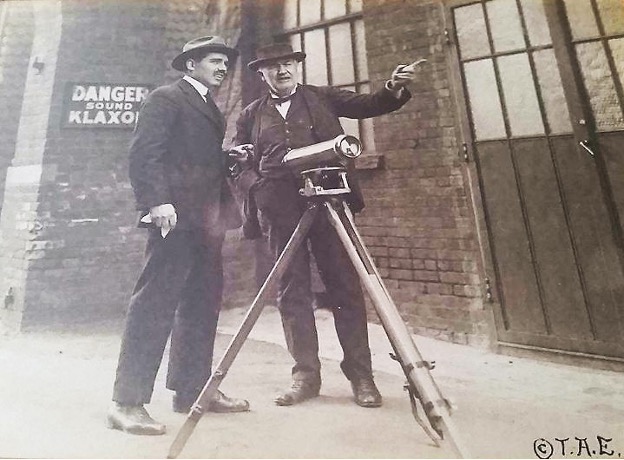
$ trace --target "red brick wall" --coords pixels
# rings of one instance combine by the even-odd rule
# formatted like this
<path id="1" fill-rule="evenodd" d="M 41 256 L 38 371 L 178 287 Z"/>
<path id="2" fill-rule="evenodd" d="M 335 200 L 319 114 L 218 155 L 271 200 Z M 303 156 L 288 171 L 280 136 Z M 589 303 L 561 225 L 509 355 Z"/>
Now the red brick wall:
<path id="1" fill-rule="evenodd" d="M 373 87 L 381 86 L 398 63 L 406 64 L 424 57 L 429 61 L 419 69 L 417 80 L 412 86 L 413 99 L 398 112 L 374 119 L 376 152 L 384 155 L 384 169 L 363 172 L 363 185 L 367 207 L 356 220 L 403 316 L 419 332 L 463 343 L 471 342 L 487 343 L 488 325 L 482 299 L 478 245 L 463 163 L 458 153 L 461 140 L 456 129 L 455 108 L 451 87 L 441 2 L 422 0 L 389 1 L 379 0 L 364 0 L 363 10 L 369 71 Z"/>
<path id="2" fill-rule="evenodd" d="M 0 6 L 0 21 L 4 18 L 4 23 L 0 22 L 0 74 L 0 101 L 2 108 L 0 115 L 0 212 L 4 195 L 6 171 L 13 157 L 21 107 L 27 68 L 28 68 L 32 41 L 33 27 L 33 10 L 27 3 L 6 2 Z M 2 18 L 2 8 L 6 9 Z"/>
<path id="3" fill-rule="evenodd" d="M 0 285 L 2 298 L 11 305 L 0 313 L 0 321 L 25 329 L 36 327 L 71 326 L 79 323 L 92 324 L 101 320 L 121 321 L 142 261 L 146 232 L 135 228 L 134 200 L 127 173 L 128 144 L 132 136 L 131 130 L 61 128 L 61 116 L 66 83 L 71 81 L 150 84 L 157 86 L 178 79 L 181 75 L 170 68 L 170 62 L 187 40 L 198 36 L 219 33 L 236 45 L 240 35 L 240 5 L 233 1 L 181 0 L 65 0 L 61 3 L 62 31 L 56 65 L 48 59 L 42 75 L 54 81 L 47 133 L 31 132 L 28 125 L 21 126 L 22 141 L 44 135 L 43 179 L 30 187 L 11 187 L 11 205 L 3 215 L 1 255 L 6 279 Z M 3 193 L 6 169 L 16 155 L 15 142 L 30 61 L 34 18 L 32 3 L 12 1 L 10 13 L 6 18 L 0 56 L 0 94 L 4 109 L 0 114 L 0 126 L 3 142 L 0 148 L 0 189 Z M 253 283 L 252 247 L 250 243 L 239 244 L 234 234 L 229 236 L 225 246 L 227 303 L 241 304 L 240 293 Z M 219 104 L 227 114 L 241 109 L 240 63 L 219 95 Z M 20 155 L 17 165 L 37 164 L 41 159 L 31 157 L 27 147 Z"/>
<path id="4" fill-rule="evenodd" d="M 367 205 L 364 211 L 356 217 L 357 224 L 403 317 L 417 332 L 460 343 L 489 344 L 491 330 L 489 311 L 484 307 L 479 266 L 479 251 L 464 165 L 458 153 L 461 140 L 456 129 L 456 108 L 451 87 L 441 2 L 430 0 L 363 0 L 363 8 L 369 76 L 374 90 L 382 86 L 397 65 L 425 57 L 430 61 L 419 70 L 417 82 L 412 87 L 413 99 L 397 112 L 374 119 L 375 153 L 383 155 L 383 165 L 376 169 L 362 169 L 358 171 Z M 266 40 L 278 28 L 274 11 L 269 18 L 264 17 L 258 34 Z M 277 6 L 273 2 L 262 10 L 267 11 Z"/>
<path id="5" fill-rule="evenodd" d="M 91 0 L 87 1 L 67 0 L 62 3 L 63 25 L 44 160 L 44 178 L 40 190 L 38 216 L 44 227 L 37 237 L 36 257 L 29 266 L 24 309 L 24 327 L 97 321 L 101 319 L 122 317 L 142 256 L 144 241 L 142 232 L 135 229 L 134 205 L 127 173 L 127 149 L 132 133 L 130 129 L 82 128 L 61 128 L 61 113 L 66 83 L 70 81 L 87 82 L 161 84 L 165 65 L 163 61 L 165 17 L 161 3 L 147 0 Z"/>
<path id="6" fill-rule="evenodd" d="M 65 0 L 62 4 L 63 25 L 43 164 L 43 179 L 36 198 L 36 221 L 42 226 L 30 236 L 22 328 L 74 325 L 78 323 L 92 324 L 101 320 L 119 321 L 122 317 L 141 265 L 145 241 L 145 232 L 136 228 L 134 201 L 127 173 L 127 156 L 132 130 L 92 128 L 88 129 L 62 128 L 60 119 L 66 82 L 71 81 L 150 84 L 157 86 L 180 77 L 169 68 L 170 61 L 190 38 L 215 33 L 207 19 L 207 0 L 86 0 Z M 14 43 L 2 69 L 18 69 L 0 84 L 0 92 L 15 91 L 15 100 L 22 101 L 25 72 L 30 56 L 30 49 L 22 50 Z M 0 162 L 13 157 L 14 147 L 3 145 Z M 237 276 L 228 276 L 228 283 L 236 285 Z M 14 111 L 11 120 L 15 126 L 19 119 Z M 233 258 L 232 249 L 227 249 L 226 257 Z M 9 122 L 2 128 L 9 132 Z"/>
<path id="7" fill-rule="evenodd" d="M 478 264 L 479 257 L 471 209 L 464 176 L 464 167 L 458 155 L 458 134 L 455 130 L 455 108 L 450 88 L 441 12 L 439 3 L 422 1 L 400 2 L 364 1 L 364 13 L 370 74 L 374 85 L 381 85 L 399 61 L 407 62 L 424 55 L 430 59 L 414 89 L 414 98 L 409 105 L 394 114 L 375 120 L 375 140 L 378 153 L 384 154 L 385 166 L 380 170 L 361 172 L 368 207 L 357 221 L 403 315 L 417 331 L 460 342 L 487 343 L 489 331 L 488 312 L 483 309 Z M 279 2 L 263 2 L 255 5 L 257 43 L 266 43 L 275 29 L 280 10 Z M 226 246 L 226 254 L 231 254 L 227 267 L 230 273 L 240 273 L 239 279 L 250 279 L 248 258 L 249 244 Z M 256 290 L 250 282 L 245 289 L 230 290 L 226 297 L 234 305 L 241 305 L 235 299 L 244 299 Z M 230 130 L 237 114 L 235 107 L 230 113 Z M 242 70 L 241 77 L 250 76 Z"/>
<path id="8" fill-rule="evenodd" d="M 92 322 L 98 319 L 121 319 L 142 260 L 145 234 L 135 228 L 134 203 L 127 175 L 127 146 L 132 134 L 129 130 L 64 129 L 59 126 L 62 97 L 66 81 L 90 81 L 163 84 L 179 76 L 169 68 L 169 62 L 188 38 L 218 32 L 234 44 L 240 42 L 246 49 L 218 96 L 218 104 L 228 114 L 229 136 L 243 99 L 249 99 L 258 88 L 242 90 L 240 82 L 253 83 L 255 76 L 243 67 L 254 44 L 269 42 L 280 10 L 279 2 L 184 0 L 64 0 L 63 5 L 63 28 L 44 161 L 44 179 L 39 190 L 37 218 L 44 226 L 34 237 L 27 283 L 26 318 L 30 324 Z M 384 156 L 384 165 L 378 169 L 360 171 L 367 207 L 356 221 L 404 317 L 417 331 L 460 342 L 486 342 L 489 326 L 482 299 L 478 249 L 464 167 L 458 154 L 459 134 L 455 128 L 455 104 L 452 95 L 440 3 L 426 0 L 363 0 L 370 77 L 374 88 L 380 87 L 396 65 L 426 56 L 430 62 L 421 68 L 409 105 L 394 113 L 374 120 L 376 152 Z M 255 243 L 239 241 L 235 231 L 226 240 L 226 306 L 244 306 L 256 292 L 252 260 Z M 2 79 L 0 95 L 18 110 L 20 98 L 14 95 L 23 83 L 28 61 L 28 28 L 19 28 L 24 37 L 0 48 Z M 0 178 L 11 158 L 16 116 L 7 118 L 0 128 L 8 143 L 0 146 Z M 7 28 L 28 20 L 24 17 L 12 16 Z"/>

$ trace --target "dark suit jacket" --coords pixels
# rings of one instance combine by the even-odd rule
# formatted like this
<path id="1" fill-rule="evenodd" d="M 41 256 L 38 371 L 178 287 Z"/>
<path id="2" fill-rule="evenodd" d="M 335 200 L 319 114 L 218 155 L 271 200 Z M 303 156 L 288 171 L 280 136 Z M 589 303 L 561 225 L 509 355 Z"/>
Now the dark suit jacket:
<path id="1" fill-rule="evenodd" d="M 172 84 L 160 87 L 149 94 L 141 110 L 130 149 L 129 174 L 138 209 L 144 216 L 152 206 L 169 203 L 175 206 L 178 217 L 178 229 L 204 228 L 212 232 L 239 227 L 242 222 L 237 208 L 225 181 L 226 155 L 221 148 L 226 126 L 224 118 L 210 97 L 207 104 L 189 83 L 182 79 Z"/>
<path id="2" fill-rule="evenodd" d="M 406 87 L 399 99 L 384 87 L 371 94 L 362 94 L 326 86 L 320 87 L 308 85 L 300 85 L 297 91 L 301 91 L 312 118 L 312 130 L 317 143 L 332 139 L 344 132 L 338 117 L 358 119 L 370 118 L 388 113 L 400 108 L 412 97 Z M 255 209 L 251 195 L 251 190 L 259 175 L 257 168 L 262 153 L 256 148 L 254 152 L 254 160 L 250 169 L 244 170 L 233 180 L 238 190 L 239 200 L 244 202 L 243 210 L 245 221 L 243 229 L 249 229 L 245 233 L 250 239 L 259 235 L 255 220 Z M 248 105 L 241 113 L 237 121 L 234 145 L 249 143 L 258 146 L 259 125 L 256 121 L 256 115 L 261 107 L 268 103 L 270 96 L 267 94 Z M 349 162 L 347 167 L 349 174 L 349 181 L 352 191 L 347 198 L 352 210 L 357 213 L 364 208 L 364 201 L 355 172 L 354 162 Z"/>

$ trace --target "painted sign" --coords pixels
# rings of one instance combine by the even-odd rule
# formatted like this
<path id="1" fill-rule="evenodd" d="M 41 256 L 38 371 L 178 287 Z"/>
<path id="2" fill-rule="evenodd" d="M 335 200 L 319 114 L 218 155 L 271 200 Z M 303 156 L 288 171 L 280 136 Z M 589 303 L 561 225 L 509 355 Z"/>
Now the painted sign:
<path id="1" fill-rule="evenodd" d="M 62 127 L 103 128 L 134 128 L 139 114 L 139 108 L 153 87 L 149 85 L 131 84 L 83 83 L 68 82 L 66 88 L 62 123 Z"/>

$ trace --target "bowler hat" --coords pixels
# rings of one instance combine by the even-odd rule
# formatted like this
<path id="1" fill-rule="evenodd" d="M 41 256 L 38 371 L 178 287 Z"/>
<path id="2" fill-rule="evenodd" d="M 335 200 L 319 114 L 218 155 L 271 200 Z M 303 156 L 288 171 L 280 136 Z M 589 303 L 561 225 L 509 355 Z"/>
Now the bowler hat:
<path id="1" fill-rule="evenodd" d="M 291 45 L 287 43 L 275 43 L 259 48 L 256 53 L 256 59 L 248 63 L 248 68 L 255 71 L 264 64 L 282 59 L 294 59 L 298 61 L 303 61 L 307 55 L 300 51 L 294 51 Z"/>
<path id="2" fill-rule="evenodd" d="M 223 38 L 218 36 L 205 36 L 203 37 L 196 38 L 186 43 L 183 47 L 182 52 L 173 59 L 171 65 L 175 69 L 181 71 L 186 70 L 185 65 L 185 61 L 193 56 L 193 54 L 199 51 L 216 52 L 226 54 L 231 59 L 238 57 L 239 51 L 228 46 Z"/>

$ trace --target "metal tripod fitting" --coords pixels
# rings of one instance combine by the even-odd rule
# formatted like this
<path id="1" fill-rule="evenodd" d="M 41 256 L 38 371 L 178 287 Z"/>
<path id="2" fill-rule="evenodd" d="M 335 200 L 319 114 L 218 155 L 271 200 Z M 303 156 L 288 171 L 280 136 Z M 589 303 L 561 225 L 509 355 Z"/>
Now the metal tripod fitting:
<path id="1" fill-rule="evenodd" d="M 432 428 L 442 439 L 446 441 L 457 456 L 464 458 L 469 456 L 467 449 L 461 440 L 450 414 L 446 402 L 427 365 L 419 366 L 413 364 L 425 362 L 414 342 L 389 293 L 355 225 L 353 217 L 346 203 L 340 200 L 342 206 L 340 215 L 335 208 L 336 200 L 323 203 L 329 214 L 329 218 L 345 248 L 363 284 L 371 299 L 382 325 L 409 382 L 417 394 L 426 416 Z"/>

